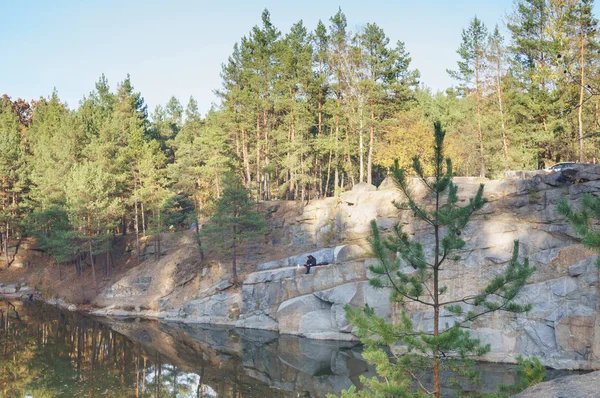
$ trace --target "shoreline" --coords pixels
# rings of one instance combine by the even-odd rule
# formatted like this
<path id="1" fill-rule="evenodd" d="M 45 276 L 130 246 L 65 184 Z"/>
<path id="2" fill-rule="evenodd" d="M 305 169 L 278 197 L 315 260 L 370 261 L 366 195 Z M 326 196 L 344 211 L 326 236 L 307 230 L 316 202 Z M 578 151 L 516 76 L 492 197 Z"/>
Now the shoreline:
<path id="1" fill-rule="evenodd" d="M 118 320 L 140 319 L 168 324 L 202 325 L 228 327 L 235 329 L 256 330 L 262 330 L 276 333 L 281 336 L 293 336 L 308 339 L 314 341 L 326 341 L 361 344 L 359 339 L 348 333 L 352 338 L 347 339 L 325 338 L 317 338 L 300 334 L 286 333 L 267 328 L 249 327 L 235 325 L 236 321 L 224 321 L 214 320 L 211 322 L 190 320 L 186 318 L 177 317 L 171 318 L 165 316 L 161 316 L 155 311 L 130 311 L 118 309 L 113 311 L 102 308 L 92 308 L 90 309 L 70 303 L 68 303 L 61 299 L 51 299 L 47 300 L 39 297 L 30 302 L 20 290 L 14 293 L 0 293 L 0 299 L 10 299 L 33 303 L 41 303 L 53 306 L 69 312 L 77 312 L 83 315 L 94 317 L 107 319 L 114 318 Z M 513 365 L 517 364 L 516 358 L 511 361 L 504 357 L 503 360 L 486 357 L 472 358 L 478 362 L 493 364 L 498 364 Z M 570 367 L 558 367 L 545 366 L 549 369 L 571 371 L 595 371 L 600 370 L 600 367 L 597 368 L 588 366 Z M 581 366 L 587 363 L 580 363 Z M 27 294 L 31 294 L 29 289 Z"/>

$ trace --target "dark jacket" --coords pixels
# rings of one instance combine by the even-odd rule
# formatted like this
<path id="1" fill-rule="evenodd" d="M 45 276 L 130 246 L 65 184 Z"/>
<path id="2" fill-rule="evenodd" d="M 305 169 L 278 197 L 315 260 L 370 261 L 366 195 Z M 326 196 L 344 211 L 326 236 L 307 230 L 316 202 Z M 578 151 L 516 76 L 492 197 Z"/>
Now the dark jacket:
<path id="1" fill-rule="evenodd" d="M 311 255 L 309 255 L 307 259 L 306 265 L 309 266 L 315 266 L 317 265 L 316 258 Z"/>

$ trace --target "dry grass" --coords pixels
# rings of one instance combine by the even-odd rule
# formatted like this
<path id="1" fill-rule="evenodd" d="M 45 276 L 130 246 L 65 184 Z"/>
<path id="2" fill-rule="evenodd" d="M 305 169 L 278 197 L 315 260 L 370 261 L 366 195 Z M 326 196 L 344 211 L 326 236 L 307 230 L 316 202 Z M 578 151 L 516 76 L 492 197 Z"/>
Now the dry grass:
<path id="1" fill-rule="evenodd" d="M 136 251 L 130 249 L 136 246 L 135 235 L 118 236 L 114 257 L 115 264 L 109 276 L 105 275 L 105 256 L 98 256 L 96 267 L 96 279 L 97 287 L 95 287 L 91 266 L 83 265 L 83 273 L 79 276 L 73 264 L 58 265 L 44 254 L 35 250 L 35 242 L 28 240 L 28 247 L 35 251 L 25 250 L 19 254 L 28 267 L 23 269 L 8 268 L 4 270 L 0 260 L 0 283 L 8 284 L 17 283 L 26 283 L 37 288 L 45 298 L 63 298 L 66 302 L 85 305 L 94 302 L 100 293 L 115 283 L 131 270 L 139 266 L 144 270 L 159 269 L 167 265 L 174 265 L 174 270 L 171 275 L 177 290 L 175 294 L 182 301 L 213 285 L 221 280 L 231 278 L 231 258 L 225 258 L 214 250 L 206 249 L 204 262 L 200 260 L 200 255 L 193 231 L 167 233 L 161 234 L 161 248 L 167 251 L 167 255 L 158 260 L 150 255 L 138 262 Z M 242 245 L 238 258 L 238 276 L 241 281 L 247 274 L 256 270 L 256 264 L 275 260 L 305 252 L 311 248 L 288 245 L 284 242 L 274 245 L 267 235 L 263 241 Z M 141 247 L 154 245 L 154 236 L 140 239 Z M 296 209 L 284 209 L 293 215 Z"/>

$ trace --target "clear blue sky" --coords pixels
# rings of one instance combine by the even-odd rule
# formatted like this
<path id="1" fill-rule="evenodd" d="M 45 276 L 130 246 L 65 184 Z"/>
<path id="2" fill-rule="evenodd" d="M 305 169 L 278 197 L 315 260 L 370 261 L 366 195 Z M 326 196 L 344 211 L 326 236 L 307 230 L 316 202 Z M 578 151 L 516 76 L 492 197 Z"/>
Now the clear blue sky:
<path id="1" fill-rule="evenodd" d="M 219 88 L 221 64 L 226 62 L 234 44 L 255 25 L 260 24 L 260 14 L 265 7 L 270 10 L 272 22 L 284 33 L 301 18 L 309 29 L 313 29 L 320 18 L 329 26 L 329 18 L 341 7 L 347 17 L 349 30 L 353 30 L 369 22 L 376 22 L 394 42 L 403 40 L 413 59 L 413 66 L 421 71 L 423 83 L 435 90 L 441 90 L 451 85 L 446 69 L 455 67 L 462 29 L 475 14 L 491 28 L 497 23 L 503 25 L 504 16 L 512 10 L 512 0 L 359 0 L 336 2 L 325 0 L 214 0 L 210 1 L 198 0 L 33 0 L 27 1 L 5 0 L 0 10 L 0 55 L 0 93 L 30 99 L 49 95 L 55 86 L 61 99 L 73 108 L 94 88 L 94 83 L 103 72 L 113 88 L 130 72 L 135 89 L 141 92 L 152 111 L 157 104 L 164 104 L 173 94 L 186 106 L 190 94 L 196 98 L 203 113 L 216 101 L 213 91 Z"/>

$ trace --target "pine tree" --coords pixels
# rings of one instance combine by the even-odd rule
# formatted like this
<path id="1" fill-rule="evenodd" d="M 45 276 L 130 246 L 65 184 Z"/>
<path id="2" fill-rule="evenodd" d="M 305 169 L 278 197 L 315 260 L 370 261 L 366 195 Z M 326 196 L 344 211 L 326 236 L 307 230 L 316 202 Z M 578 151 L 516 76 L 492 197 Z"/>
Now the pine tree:
<path id="1" fill-rule="evenodd" d="M 548 2 L 548 0 L 516 0 L 514 12 L 509 16 L 507 26 L 511 34 L 511 44 L 509 48 L 511 60 L 511 73 L 514 78 L 511 85 L 509 101 L 509 116 L 513 130 L 521 146 L 521 158 L 532 159 L 527 167 L 543 168 L 546 159 L 559 160 L 564 149 L 564 145 L 557 149 L 553 146 L 558 141 L 567 138 L 555 136 L 565 131 L 561 118 L 564 109 L 557 92 L 553 89 L 556 83 L 552 78 L 558 64 L 554 61 L 561 52 L 564 44 L 563 36 L 564 20 L 552 18 L 553 15 L 561 15 L 562 11 L 553 12 L 552 6 L 562 7 L 566 2 Z"/>
<path id="2" fill-rule="evenodd" d="M 487 29 L 481 20 L 475 16 L 471 22 L 468 29 L 462 31 L 462 42 L 457 52 L 462 59 L 458 62 L 458 71 L 448 71 L 451 77 L 455 78 L 461 82 L 461 88 L 467 96 L 473 95 L 476 104 L 477 114 L 477 134 L 479 145 L 480 167 L 479 177 L 485 177 L 486 173 L 486 166 L 484 150 L 484 141 L 482 125 L 482 82 L 485 65 L 486 42 L 488 34 Z"/>
<path id="3" fill-rule="evenodd" d="M 27 161 L 32 184 L 29 196 L 34 203 L 42 209 L 55 205 L 63 205 L 65 200 L 65 188 L 63 184 L 56 184 L 67 175 L 74 162 L 80 160 L 82 156 L 82 150 L 85 144 L 84 131 L 81 127 L 81 120 L 79 120 L 66 110 L 64 105 L 60 100 L 55 89 L 49 100 L 42 99 L 35 104 L 32 123 L 26 134 L 29 150 Z"/>
<path id="4" fill-rule="evenodd" d="M 256 141 L 256 166 L 257 197 L 268 201 L 271 195 L 270 188 L 272 172 L 270 152 L 273 146 L 271 142 L 271 131 L 273 127 L 273 115 L 274 99 L 272 90 L 276 77 L 275 56 L 279 43 L 281 34 L 277 28 L 271 23 L 269 10 L 265 9 L 262 14 L 262 25 L 253 27 L 250 35 L 244 46 L 247 51 L 248 63 L 250 67 L 254 72 L 250 74 L 249 83 L 253 90 L 255 106 L 254 110 Z"/>
<path id="5" fill-rule="evenodd" d="M 329 44 L 330 38 L 327 32 L 327 28 L 320 19 L 316 28 L 311 35 L 311 41 L 313 57 L 313 65 L 314 77 L 309 88 L 309 102 L 312 106 L 313 111 L 316 112 L 315 124 L 316 130 L 316 136 L 314 142 L 315 155 L 317 159 L 319 171 L 319 182 L 317 187 L 319 196 L 326 197 L 330 188 L 332 154 L 334 149 L 332 146 L 331 131 L 329 124 L 329 118 L 326 112 L 326 106 L 330 92 L 330 72 L 328 57 L 329 59 Z"/>
<path id="6" fill-rule="evenodd" d="M 89 162 L 85 162 L 74 166 L 69 175 L 66 186 L 67 190 L 66 195 L 70 211 L 71 223 L 80 231 L 80 235 L 85 239 L 91 264 L 95 290 L 98 294 L 98 288 L 95 263 L 95 256 L 98 251 L 96 247 L 98 243 L 96 236 L 107 229 L 107 221 L 115 212 L 115 202 L 109 194 L 115 190 L 115 181 L 113 176 L 105 172 L 101 164 Z"/>
<path id="7" fill-rule="evenodd" d="M 502 149 L 504 169 L 508 169 L 509 155 L 507 129 L 506 125 L 505 106 L 503 103 L 503 83 L 504 75 L 506 72 L 505 67 L 506 50 L 503 41 L 505 40 L 500 33 L 498 25 L 496 25 L 492 34 L 489 35 L 488 42 L 488 48 L 487 59 L 491 72 L 494 90 L 495 91 L 501 128 Z"/>
<path id="8" fill-rule="evenodd" d="M 413 99 L 412 90 L 416 87 L 419 73 L 410 69 L 411 55 L 405 50 L 404 43 L 399 41 L 394 48 L 389 46 L 389 39 L 381 28 L 373 23 L 368 23 L 362 32 L 355 38 L 358 48 L 359 55 L 358 66 L 362 69 L 359 85 L 364 94 L 368 116 L 369 135 L 366 174 L 368 185 L 373 183 L 374 152 L 376 144 L 377 132 L 385 119 L 392 119 L 402 110 L 407 110 L 407 103 Z"/>
<path id="9" fill-rule="evenodd" d="M 598 59 L 597 54 L 599 47 L 597 36 L 598 21 L 593 15 L 594 0 L 580 0 L 572 3 L 568 10 L 568 23 L 574 37 L 573 43 L 575 47 L 573 57 L 574 64 L 579 68 L 576 80 L 579 90 L 579 96 L 577 104 L 578 144 L 578 158 L 579 162 L 585 162 L 584 127 L 583 110 L 587 94 L 586 86 L 588 86 L 589 76 L 592 62 Z"/>
<path id="10" fill-rule="evenodd" d="M 347 57 L 349 33 L 347 30 L 347 20 L 345 15 L 340 8 L 336 14 L 330 18 L 329 36 L 330 52 L 330 56 L 328 57 L 329 67 L 333 76 L 332 80 L 331 89 L 335 97 L 335 105 L 332 111 L 334 122 L 334 142 L 333 146 L 334 150 L 334 192 L 343 187 L 343 177 L 340 171 L 340 140 L 343 128 L 344 118 L 342 105 L 347 89 L 347 84 L 344 71 L 345 67 L 345 60 Z M 348 133 L 346 130 L 346 142 L 345 146 L 346 166 L 346 174 L 352 178 L 352 174 L 349 150 L 348 137 Z"/>
<path id="11" fill-rule="evenodd" d="M 475 211 L 481 209 L 487 201 L 483 196 L 484 185 L 480 186 L 475 196 L 464 206 L 458 206 L 457 186 L 452 183 L 452 162 L 444 156 L 444 133 L 440 124 L 436 122 L 433 164 L 433 177 L 426 177 L 423 166 L 418 158 L 414 158 L 414 168 L 421 183 L 429 193 L 433 203 L 429 205 L 416 203 L 405 171 L 396 167 L 393 171 L 398 187 L 406 197 L 408 203 L 395 203 L 399 209 L 410 209 L 417 220 L 424 222 L 433 230 L 434 244 L 427 251 L 418 240 L 411 240 L 399 224 L 395 227 L 393 235 L 385 239 L 381 238 L 376 222 L 372 222 L 372 251 L 380 263 L 369 268 L 375 276 L 368 281 L 376 288 L 385 288 L 391 291 L 390 300 L 403 306 L 411 303 L 433 312 L 433 332 L 416 330 L 408 314 L 403 311 L 398 322 L 389 324 L 369 307 L 355 309 L 346 304 L 347 316 L 361 340 L 367 346 L 364 356 L 371 363 L 377 366 L 378 374 L 386 380 L 375 378 L 365 381 L 367 390 L 357 393 L 351 390 L 342 397 L 363 396 L 441 396 L 441 373 L 445 368 L 465 378 L 471 375 L 469 356 L 482 356 L 489 350 L 489 346 L 482 346 L 479 340 L 472 338 L 466 327 L 474 320 L 489 313 L 502 310 L 517 313 L 527 312 L 531 306 L 517 304 L 515 298 L 534 270 L 526 259 L 520 263 L 518 245 L 515 241 L 512 259 L 502 273 L 498 273 L 480 293 L 456 299 L 443 299 L 453 293 L 439 283 L 441 269 L 459 266 L 459 251 L 466 245 L 461 234 Z M 406 348 L 406 354 L 398 355 L 392 360 L 380 346 L 400 344 Z M 433 368 L 434 383 L 432 391 L 418 381 L 422 372 L 430 372 Z M 444 310 L 454 315 L 454 325 L 440 325 L 440 313 Z M 413 394 L 412 382 L 419 383 Z"/>
<path id="12" fill-rule="evenodd" d="M 276 55 L 279 66 L 279 71 L 276 86 L 276 94 L 282 99 L 278 103 L 276 109 L 277 113 L 285 112 L 285 116 L 281 119 L 283 125 L 280 133 L 281 151 L 277 156 L 285 159 L 284 164 L 282 191 L 288 191 L 290 200 L 299 197 L 304 200 L 306 189 L 310 182 L 308 154 L 310 148 L 306 141 L 313 121 L 309 112 L 307 98 L 313 75 L 311 68 L 312 64 L 312 49 L 310 45 L 308 32 L 301 21 L 292 26 L 291 30 L 283 39 Z"/>
<path id="13" fill-rule="evenodd" d="M 591 249 L 600 250 L 600 231 L 595 226 L 596 221 L 600 219 L 600 198 L 596 197 L 591 194 L 584 194 L 581 200 L 581 210 L 575 210 L 569 203 L 567 199 L 560 201 L 557 208 L 558 213 L 564 216 L 567 221 L 581 238 L 584 246 Z M 600 256 L 596 264 L 600 269 Z"/>
<path id="14" fill-rule="evenodd" d="M 248 190 L 237 175 L 232 173 L 227 173 L 223 178 L 223 192 L 221 197 L 215 201 L 214 213 L 207 225 L 202 229 L 201 234 L 206 237 L 212 247 L 216 249 L 224 256 L 231 256 L 232 266 L 232 277 L 235 284 L 238 280 L 237 263 L 241 243 L 258 239 L 266 232 L 266 222 L 262 215 L 254 210 L 255 205 L 252 201 Z"/>
<path id="15" fill-rule="evenodd" d="M 21 201 L 17 198 L 22 190 L 22 186 L 25 182 L 25 155 L 19 130 L 18 118 L 13 112 L 11 105 L 4 99 L 0 99 L 0 206 L 0 230 L 3 232 L 0 241 L 4 241 L 4 249 L 6 265 L 10 265 L 8 254 L 8 244 L 10 237 L 10 230 L 16 225 L 18 212 L 18 205 Z"/>

